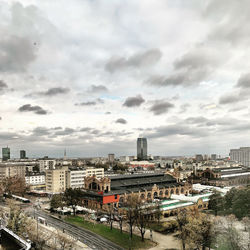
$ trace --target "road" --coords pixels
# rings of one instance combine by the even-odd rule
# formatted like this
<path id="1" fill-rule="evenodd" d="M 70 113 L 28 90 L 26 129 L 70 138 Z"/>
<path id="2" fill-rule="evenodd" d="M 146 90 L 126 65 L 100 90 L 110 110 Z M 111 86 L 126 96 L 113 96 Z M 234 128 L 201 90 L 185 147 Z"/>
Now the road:
<path id="1" fill-rule="evenodd" d="M 82 242 L 92 249 L 105 250 L 124 250 L 123 248 L 100 236 L 94 233 L 83 228 L 81 228 L 61 220 L 51 216 L 44 212 L 38 209 L 35 213 L 36 218 L 37 216 L 45 218 L 48 224 L 61 230 L 65 229 L 65 232 L 76 238 L 80 241 Z M 35 214 L 31 214 L 32 216 Z"/>

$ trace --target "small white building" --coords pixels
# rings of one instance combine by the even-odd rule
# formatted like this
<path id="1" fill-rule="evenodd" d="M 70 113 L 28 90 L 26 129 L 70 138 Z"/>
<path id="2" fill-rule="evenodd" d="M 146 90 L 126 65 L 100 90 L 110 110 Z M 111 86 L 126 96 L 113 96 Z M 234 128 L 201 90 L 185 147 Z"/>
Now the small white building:
<path id="1" fill-rule="evenodd" d="M 92 167 L 88 168 L 70 169 L 69 170 L 67 174 L 67 187 L 76 188 L 83 188 L 84 186 L 84 178 L 86 177 L 95 175 L 98 178 L 103 178 L 104 176 L 104 168 L 97 168 Z"/>
<path id="2" fill-rule="evenodd" d="M 27 175 L 25 176 L 25 180 L 27 185 L 41 185 L 45 184 L 45 174 L 38 173 L 38 174 L 33 173 L 29 175 Z"/>

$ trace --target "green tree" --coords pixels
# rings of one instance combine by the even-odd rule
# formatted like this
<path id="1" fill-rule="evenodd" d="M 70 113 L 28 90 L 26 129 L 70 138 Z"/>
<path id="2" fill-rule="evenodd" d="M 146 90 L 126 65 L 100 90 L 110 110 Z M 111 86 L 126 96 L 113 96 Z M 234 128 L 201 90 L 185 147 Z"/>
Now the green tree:
<path id="1" fill-rule="evenodd" d="M 76 207 L 77 205 L 81 205 L 81 202 L 84 194 L 82 190 L 78 189 L 75 189 L 69 188 L 65 190 L 64 195 L 64 200 L 67 205 L 72 207 L 74 216 L 76 215 Z"/>
<path id="2" fill-rule="evenodd" d="M 51 211 L 52 211 L 58 208 L 59 207 L 61 207 L 62 208 L 64 204 L 64 198 L 63 194 L 56 194 L 54 195 L 53 195 L 50 201 L 50 207 Z"/>
<path id="3" fill-rule="evenodd" d="M 235 216 L 239 219 L 243 219 L 242 218 L 247 216 L 250 217 L 250 187 L 242 189 L 239 189 L 232 199 L 232 211 Z"/>
<path id="4" fill-rule="evenodd" d="M 209 201 L 208 208 L 214 211 L 214 212 L 217 217 L 218 211 L 219 211 L 223 210 L 223 206 L 224 200 L 222 196 L 221 197 L 221 193 L 216 190 L 214 190 L 213 194 L 210 196 Z"/>

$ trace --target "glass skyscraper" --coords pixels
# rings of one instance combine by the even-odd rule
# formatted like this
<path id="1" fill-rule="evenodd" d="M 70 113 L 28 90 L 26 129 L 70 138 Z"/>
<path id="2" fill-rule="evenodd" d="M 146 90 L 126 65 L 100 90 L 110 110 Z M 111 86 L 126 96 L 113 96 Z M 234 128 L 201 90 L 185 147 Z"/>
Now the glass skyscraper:
<path id="1" fill-rule="evenodd" d="M 20 159 L 26 159 L 26 151 L 24 150 L 20 150 Z"/>
<path id="2" fill-rule="evenodd" d="M 147 160 L 147 139 L 145 138 L 138 138 L 137 141 L 137 160 Z"/>
<path id="3" fill-rule="evenodd" d="M 8 147 L 4 148 L 2 148 L 2 161 L 8 161 L 6 160 L 10 159 L 10 148 Z"/>

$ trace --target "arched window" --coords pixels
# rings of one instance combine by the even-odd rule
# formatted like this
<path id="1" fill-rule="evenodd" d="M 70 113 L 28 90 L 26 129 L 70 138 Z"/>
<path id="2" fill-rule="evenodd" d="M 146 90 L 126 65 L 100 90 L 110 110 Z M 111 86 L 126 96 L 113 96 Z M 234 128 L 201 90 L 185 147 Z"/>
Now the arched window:
<path id="1" fill-rule="evenodd" d="M 143 193 L 140 195 L 141 199 L 144 199 L 145 197 L 144 193 Z"/>
<path id="2" fill-rule="evenodd" d="M 179 189 L 177 188 L 176 190 L 176 194 L 179 194 Z"/>
<path id="3" fill-rule="evenodd" d="M 169 193 L 168 190 L 166 190 L 165 193 L 166 197 Z"/>
<path id="4" fill-rule="evenodd" d="M 147 196 L 147 198 L 151 198 L 151 193 L 148 193 Z"/>
<path id="5" fill-rule="evenodd" d="M 160 191 L 159 195 L 162 196 L 163 196 L 163 191 Z"/>
<path id="6" fill-rule="evenodd" d="M 158 197 L 158 193 L 156 192 L 154 192 L 154 198 Z"/>
<path id="7" fill-rule="evenodd" d="M 184 191 L 184 188 L 181 188 L 181 192 L 183 195 Z"/>
<path id="8" fill-rule="evenodd" d="M 171 194 L 174 194 L 174 190 L 172 188 L 171 190 Z"/>
<path id="9" fill-rule="evenodd" d="M 92 188 L 93 190 L 97 190 L 97 183 L 93 182 L 92 183 Z"/>

